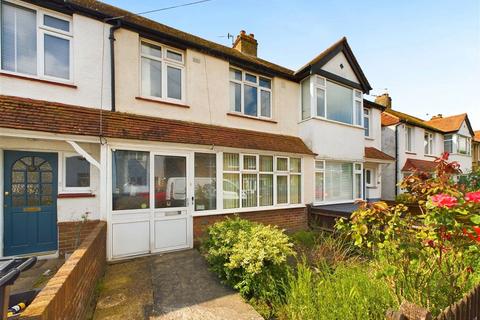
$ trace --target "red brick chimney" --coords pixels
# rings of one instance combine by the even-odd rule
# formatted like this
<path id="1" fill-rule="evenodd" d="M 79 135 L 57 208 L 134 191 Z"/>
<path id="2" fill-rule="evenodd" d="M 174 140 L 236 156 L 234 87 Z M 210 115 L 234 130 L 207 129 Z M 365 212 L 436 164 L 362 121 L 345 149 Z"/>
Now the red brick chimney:
<path id="1" fill-rule="evenodd" d="M 247 35 L 245 31 L 241 30 L 239 35 L 237 37 L 233 45 L 233 48 L 243 53 L 248 55 L 257 56 L 257 51 L 258 43 L 256 39 L 255 40 L 254 35 L 255 34 L 251 33 Z"/>

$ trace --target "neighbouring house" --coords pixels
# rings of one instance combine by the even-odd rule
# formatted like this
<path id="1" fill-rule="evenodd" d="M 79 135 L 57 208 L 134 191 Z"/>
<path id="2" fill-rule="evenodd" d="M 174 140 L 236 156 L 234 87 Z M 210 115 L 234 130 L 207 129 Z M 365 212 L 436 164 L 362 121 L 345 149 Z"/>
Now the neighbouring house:
<path id="1" fill-rule="evenodd" d="M 386 110 L 382 114 L 382 150 L 396 159 L 395 163 L 387 165 L 382 173 L 383 182 L 382 195 L 385 200 L 393 200 L 401 191 L 397 185 L 402 178 L 416 171 L 433 172 L 436 166 L 434 160 L 446 151 L 450 153 L 450 160 L 459 162 L 462 172 L 467 172 L 471 170 L 471 139 L 473 132 L 466 114 L 447 117 L 437 116 L 428 121 L 392 109 L 392 100 L 387 92 L 375 98 L 377 103 L 385 106 Z"/>
<path id="2" fill-rule="evenodd" d="M 115 260 L 135 256 L 190 248 L 200 239 L 206 226 L 233 213 L 257 221 L 276 224 L 288 230 L 304 229 L 307 224 L 306 205 L 352 204 L 356 199 L 382 199 L 382 167 L 393 164 L 394 157 L 382 152 L 381 114 L 386 106 L 363 99 L 372 89 L 344 37 L 296 72 L 257 57 L 258 39 L 242 30 L 232 48 L 220 45 L 100 2 L 85 0 L 1 1 L 2 31 L 0 86 L 0 194 L 0 207 L 2 220 L 0 250 L 2 255 L 62 253 L 72 240 L 72 225 L 88 212 L 91 220 L 107 221 L 107 260 Z"/>
<path id="3" fill-rule="evenodd" d="M 472 169 L 476 169 L 480 167 L 480 131 L 476 131 L 474 132 L 475 134 L 472 143 Z"/>

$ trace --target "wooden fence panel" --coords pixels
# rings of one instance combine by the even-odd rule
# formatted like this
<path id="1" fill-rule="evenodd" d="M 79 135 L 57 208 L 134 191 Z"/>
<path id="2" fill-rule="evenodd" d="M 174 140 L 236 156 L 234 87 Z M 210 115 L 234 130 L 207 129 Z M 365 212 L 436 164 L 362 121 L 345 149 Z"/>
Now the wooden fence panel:
<path id="1" fill-rule="evenodd" d="M 473 289 L 463 298 L 461 300 L 445 309 L 441 314 L 437 316 L 436 320 L 480 320 L 480 285 L 479 285 Z"/>

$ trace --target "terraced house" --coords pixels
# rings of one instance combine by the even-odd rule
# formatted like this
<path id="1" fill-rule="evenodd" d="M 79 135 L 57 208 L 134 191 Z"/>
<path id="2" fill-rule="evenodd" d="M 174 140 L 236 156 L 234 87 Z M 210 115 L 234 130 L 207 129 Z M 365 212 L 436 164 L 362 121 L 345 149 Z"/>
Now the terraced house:
<path id="1" fill-rule="evenodd" d="M 358 198 L 378 199 L 382 197 L 381 168 L 395 159 L 381 151 L 381 114 L 385 106 L 362 99 L 372 88 L 344 37 L 296 72 L 257 57 L 257 38 L 243 31 L 237 37 L 233 47 L 225 47 L 97 1 L 73 0 L 29 1 L 1 0 L 0 147 L 1 179 L 2 256 L 37 253 L 61 254 L 71 241 L 71 225 L 87 213 L 90 220 L 107 220 L 107 255 L 109 260 L 192 247 L 207 225 L 234 212 L 253 220 L 276 224 L 288 230 L 305 228 L 307 223 L 306 205 L 353 203 Z"/>

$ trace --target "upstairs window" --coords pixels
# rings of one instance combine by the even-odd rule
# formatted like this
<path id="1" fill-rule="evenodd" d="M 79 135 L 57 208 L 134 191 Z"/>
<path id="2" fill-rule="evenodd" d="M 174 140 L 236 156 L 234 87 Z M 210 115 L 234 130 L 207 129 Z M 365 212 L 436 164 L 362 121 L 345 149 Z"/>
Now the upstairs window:
<path id="1" fill-rule="evenodd" d="M 413 127 L 405 126 L 405 151 L 409 152 L 413 152 L 414 148 L 414 129 Z"/>
<path id="2" fill-rule="evenodd" d="M 433 148 L 434 142 L 433 137 L 433 133 L 427 132 L 425 132 L 424 135 L 424 151 L 425 155 L 433 155 L 433 151 L 434 147 Z"/>
<path id="3" fill-rule="evenodd" d="M 340 122 L 359 126 L 363 126 L 363 115 L 362 117 L 363 103 L 362 92 L 336 83 L 319 76 L 313 76 L 304 80 L 301 85 L 302 109 L 302 120 L 308 119 L 312 117 L 324 118 Z"/>
<path id="4" fill-rule="evenodd" d="M 454 150 L 453 135 L 449 134 L 444 136 L 444 151 L 449 153 L 453 153 Z"/>
<path id="5" fill-rule="evenodd" d="M 72 36 L 71 19 L 38 10 L 15 5 L 2 0 L 1 7 L 1 69 L 4 71 L 59 80 L 72 80 L 72 63 L 71 58 Z"/>
<path id="6" fill-rule="evenodd" d="M 364 122 L 365 136 L 367 137 L 371 137 L 370 119 L 370 111 L 368 108 L 364 108 L 363 111 L 363 115 L 364 119 L 363 124 Z"/>
<path id="7" fill-rule="evenodd" d="M 242 71 L 238 69 L 230 68 L 230 111 L 241 113 L 245 115 L 256 117 L 271 118 L 272 116 L 272 80 L 249 72 Z"/>
<path id="8" fill-rule="evenodd" d="M 184 56 L 181 52 L 155 44 L 143 41 L 141 44 L 141 92 L 142 96 L 157 99 L 170 100 L 175 102 L 184 101 Z"/>

